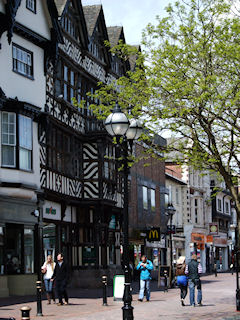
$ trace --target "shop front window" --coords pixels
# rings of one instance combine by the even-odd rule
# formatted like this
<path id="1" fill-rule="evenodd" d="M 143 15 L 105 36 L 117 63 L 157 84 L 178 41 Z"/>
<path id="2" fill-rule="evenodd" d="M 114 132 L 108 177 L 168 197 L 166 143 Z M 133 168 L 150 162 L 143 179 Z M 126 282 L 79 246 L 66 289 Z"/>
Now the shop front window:
<path id="1" fill-rule="evenodd" d="M 48 255 L 52 255 L 53 259 L 55 256 L 56 237 L 56 226 L 53 224 L 45 224 L 43 228 L 43 239 L 44 255 L 45 261 Z"/>
<path id="2" fill-rule="evenodd" d="M 22 237 L 23 233 L 23 226 L 21 225 L 7 225 L 6 228 L 6 273 L 9 274 L 18 274 L 22 273 L 23 269 L 22 268 L 23 263 L 22 259 L 23 255 Z"/>
<path id="3" fill-rule="evenodd" d="M 25 273 L 34 273 L 34 233 L 32 229 L 24 229 L 24 261 Z"/>
<path id="4" fill-rule="evenodd" d="M 0 274 L 4 274 L 4 231 L 3 227 L 0 227 Z"/>

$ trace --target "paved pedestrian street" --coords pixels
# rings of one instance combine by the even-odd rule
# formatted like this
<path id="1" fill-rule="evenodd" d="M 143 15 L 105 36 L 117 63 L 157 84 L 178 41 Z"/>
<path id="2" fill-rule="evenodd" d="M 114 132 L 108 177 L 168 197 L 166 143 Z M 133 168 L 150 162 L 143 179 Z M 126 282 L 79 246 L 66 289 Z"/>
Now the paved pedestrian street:
<path id="1" fill-rule="evenodd" d="M 180 306 L 179 289 L 172 289 L 165 293 L 161 291 L 155 290 L 152 293 L 150 302 L 141 302 L 137 301 L 137 294 L 133 294 L 134 318 L 144 320 L 171 320 L 175 319 L 192 320 L 203 319 L 210 320 L 214 319 L 235 320 L 240 319 L 240 313 L 235 312 L 235 275 L 223 273 L 218 275 L 218 277 L 212 276 L 206 276 L 202 278 L 203 282 L 203 307 L 189 307 L 189 295 L 186 299 L 186 307 Z M 122 319 L 122 302 L 115 302 L 112 297 L 107 298 L 109 306 L 106 307 L 102 306 L 101 290 L 96 291 L 78 289 L 82 291 L 78 298 L 76 294 L 70 300 L 70 304 L 66 306 L 48 305 L 45 299 L 42 304 L 44 317 L 36 317 L 36 302 L 19 303 L 15 303 L 13 298 L 4 299 L 0 300 L 0 319 L 7 319 L 10 317 L 14 317 L 18 320 L 22 319 L 21 318 L 19 309 L 24 305 L 28 305 L 32 308 L 31 315 L 31 319 L 54 320 L 118 320 Z M 91 298 L 94 294 L 99 297 Z M 84 299 L 84 294 L 89 297 Z"/>

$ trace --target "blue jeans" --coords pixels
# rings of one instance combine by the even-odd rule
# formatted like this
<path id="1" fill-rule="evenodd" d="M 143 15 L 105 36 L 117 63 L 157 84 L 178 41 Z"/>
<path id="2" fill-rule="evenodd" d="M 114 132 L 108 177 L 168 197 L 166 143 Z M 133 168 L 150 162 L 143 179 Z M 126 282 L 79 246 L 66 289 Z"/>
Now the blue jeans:
<path id="1" fill-rule="evenodd" d="M 150 300 L 150 280 L 140 280 L 140 286 L 139 299 L 143 300 L 144 296 L 144 293 L 146 287 L 146 299 L 149 300 Z"/>
<path id="2" fill-rule="evenodd" d="M 189 283 L 190 297 L 190 305 L 195 305 L 195 286 L 197 285 L 198 294 L 197 297 L 197 301 L 199 305 L 202 301 L 202 293 L 200 280 L 196 280 L 194 281 L 191 279 L 189 279 Z"/>
<path id="3" fill-rule="evenodd" d="M 51 281 L 49 280 L 51 279 L 44 279 L 45 289 L 47 293 L 51 293 L 52 291 L 53 282 Z"/>

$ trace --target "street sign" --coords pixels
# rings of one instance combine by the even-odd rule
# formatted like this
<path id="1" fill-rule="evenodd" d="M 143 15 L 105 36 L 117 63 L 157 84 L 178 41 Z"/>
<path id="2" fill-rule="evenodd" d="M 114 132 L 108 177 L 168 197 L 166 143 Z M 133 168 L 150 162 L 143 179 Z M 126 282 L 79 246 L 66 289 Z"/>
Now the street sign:
<path id="1" fill-rule="evenodd" d="M 174 225 L 168 225 L 167 228 L 167 234 L 175 234 L 176 232 L 176 226 Z"/>
<path id="2" fill-rule="evenodd" d="M 151 228 L 153 229 L 149 230 L 146 231 L 147 235 L 147 240 L 150 242 L 154 241 L 158 241 L 162 240 L 160 238 L 160 228 Z"/>

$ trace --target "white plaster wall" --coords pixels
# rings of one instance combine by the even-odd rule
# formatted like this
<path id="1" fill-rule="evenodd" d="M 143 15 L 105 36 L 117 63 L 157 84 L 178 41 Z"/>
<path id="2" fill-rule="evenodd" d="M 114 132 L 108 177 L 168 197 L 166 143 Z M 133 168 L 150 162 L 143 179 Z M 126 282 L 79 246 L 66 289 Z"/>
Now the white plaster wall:
<path id="1" fill-rule="evenodd" d="M 27 27 L 32 30 L 44 37 L 48 39 L 50 39 L 50 31 L 49 29 L 51 25 L 50 24 L 50 18 L 48 13 L 46 4 L 46 0 L 36 0 L 36 14 L 26 8 L 26 0 L 22 1 L 21 0 L 21 4 L 18 10 L 16 17 L 16 21 Z"/>
<path id="2" fill-rule="evenodd" d="M 19 170 L 4 168 L 0 168 L 0 180 L 6 182 L 13 182 L 27 184 L 36 185 L 37 188 L 40 188 L 40 157 L 38 139 L 38 127 L 37 123 L 33 122 L 33 151 L 32 164 L 33 168 L 32 172 L 30 172 Z M 0 167 L 1 165 L 1 133 L 0 135 Z M 1 128 L 1 111 L 0 113 L 0 130 Z"/>
<path id="3" fill-rule="evenodd" d="M 71 222 L 71 206 L 67 206 L 66 210 L 65 211 L 65 216 L 63 220 L 67 222 Z"/>
<path id="4" fill-rule="evenodd" d="M 12 44 L 10 45 L 7 43 L 6 32 L 2 36 L 2 48 L 0 51 L 0 85 L 5 93 L 7 97 L 13 98 L 17 97 L 19 100 L 24 101 L 44 109 L 44 105 L 46 100 L 46 82 L 44 72 L 44 51 L 30 42 L 14 34 L 12 41 L 13 42 L 33 52 L 33 64 L 34 80 L 29 79 L 23 76 L 12 71 Z"/>
<path id="5" fill-rule="evenodd" d="M 173 217 L 173 225 L 179 226 L 183 226 L 183 222 L 184 208 L 183 203 L 184 199 L 182 197 L 182 185 L 181 185 L 176 182 L 166 178 L 166 188 L 167 188 L 172 191 L 171 192 L 172 196 L 171 201 L 176 210 L 176 212 Z M 176 193 L 176 188 L 178 188 L 178 202 L 177 204 Z"/>

